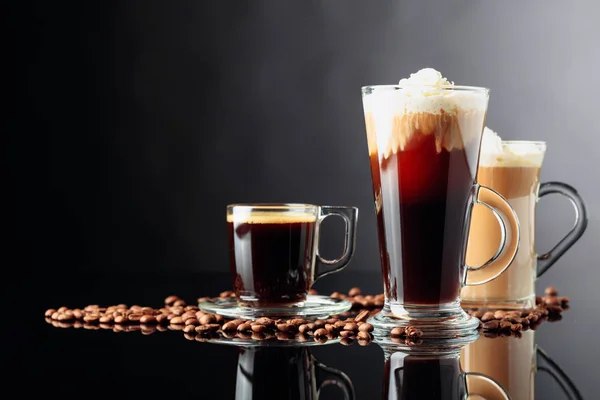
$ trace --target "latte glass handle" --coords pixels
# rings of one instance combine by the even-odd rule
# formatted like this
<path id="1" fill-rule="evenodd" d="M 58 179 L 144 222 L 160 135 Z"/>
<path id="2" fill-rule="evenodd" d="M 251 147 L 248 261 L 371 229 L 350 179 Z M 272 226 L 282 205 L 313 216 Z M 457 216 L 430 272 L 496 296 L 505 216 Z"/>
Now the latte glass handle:
<path id="1" fill-rule="evenodd" d="M 314 360 L 315 367 L 316 381 L 318 393 L 317 397 L 318 397 L 322 388 L 329 385 L 335 385 L 341 389 L 344 395 L 345 400 L 355 400 L 355 393 L 353 385 L 349 377 L 341 371 L 335 369 L 324 365 Z"/>
<path id="2" fill-rule="evenodd" d="M 476 184 L 475 189 L 474 203 L 471 207 L 471 212 L 474 205 L 479 204 L 488 208 L 495 216 L 499 224 L 501 231 L 501 241 L 495 254 L 486 262 L 479 266 L 466 266 L 467 270 L 466 279 L 464 283 L 465 286 L 481 285 L 495 279 L 507 269 L 515 258 L 519 247 L 520 233 L 519 222 L 515 210 L 503 196 L 494 190 L 490 188 Z M 486 271 L 481 271 L 487 268 L 494 268 L 495 273 L 490 274 Z M 470 224 L 470 213 L 466 223 Z"/>
<path id="3" fill-rule="evenodd" d="M 560 194 L 568 198 L 572 204 L 575 210 L 575 222 L 573 227 L 569 233 L 553 248 L 548 252 L 538 256 L 537 267 L 537 277 L 541 276 L 582 236 L 587 227 L 587 210 L 584 202 L 582 198 L 574 188 L 564 183 L 558 182 L 548 182 L 540 185 L 539 194 L 539 198 L 549 194 L 556 193 Z"/>
<path id="4" fill-rule="evenodd" d="M 549 366 L 543 367 L 537 366 L 537 371 L 546 372 L 557 382 L 569 400 L 584 400 L 581 394 L 574 384 L 566 374 L 548 355 L 545 351 L 538 346 L 536 346 L 536 353 L 538 360 L 543 360 Z"/>

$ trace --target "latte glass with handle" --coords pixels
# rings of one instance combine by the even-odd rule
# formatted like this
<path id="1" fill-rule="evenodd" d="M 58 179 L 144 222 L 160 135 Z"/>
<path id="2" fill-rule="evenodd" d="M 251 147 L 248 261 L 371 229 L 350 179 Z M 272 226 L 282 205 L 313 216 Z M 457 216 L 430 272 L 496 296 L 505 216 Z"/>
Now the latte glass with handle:
<path id="1" fill-rule="evenodd" d="M 587 211 L 584 201 L 575 189 L 566 183 L 558 182 L 540 183 L 540 173 L 547 146 L 545 142 L 521 141 L 501 141 L 504 157 L 493 157 L 482 150 L 478 171 L 478 182 L 490 187 L 504 196 L 516 212 L 520 222 L 521 232 L 519 249 L 510 268 L 497 279 L 478 286 L 470 286 L 463 288 L 461 295 L 462 306 L 466 308 L 509 309 L 531 308 L 535 306 L 535 281 L 553 265 L 583 235 L 587 225 Z M 551 194 L 560 194 L 569 200 L 575 211 L 575 220 L 572 228 L 548 253 L 538 254 L 535 246 L 536 228 L 536 207 L 541 198 Z M 478 263 L 488 258 L 495 250 L 495 243 L 502 236 L 502 232 L 497 228 L 494 215 L 482 207 L 476 207 L 473 212 L 467 254 L 467 263 Z M 481 270 L 470 275 L 469 279 L 486 280 L 496 271 L 490 270 Z M 548 220 L 538 221 L 544 229 L 551 227 Z"/>
<path id="2" fill-rule="evenodd" d="M 392 327 L 413 325 L 422 330 L 425 337 L 448 338 L 472 334 L 479 323 L 463 311 L 460 304 L 460 291 L 463 286 L 482 284 L 499 276 L 510 264 L 517 252 L 519 241 L 519 224 L 516 214 L 508 202 L 494 190 L 479 184 L 476 177 L 482 134 L 486 118 L 489 90 L 485 88 L 452 85 L 420 88 L 416 85 L 363 86 L 362 93 L 376 215 L 385 300 L 383 310 L 369 320 L 376 328 L 387 329 Z M 475 203 L 484 207 L 491 213 L 502 235 L 492 243 L 496 251 L 479 264 L 467 265 L 465 255 L 472 209 Z M 493 268 L 494 272 L 480 279 L 469 278 L 472 273 Z M 415 90 L 434 92 L 426 97 L 412 96 Z"/>

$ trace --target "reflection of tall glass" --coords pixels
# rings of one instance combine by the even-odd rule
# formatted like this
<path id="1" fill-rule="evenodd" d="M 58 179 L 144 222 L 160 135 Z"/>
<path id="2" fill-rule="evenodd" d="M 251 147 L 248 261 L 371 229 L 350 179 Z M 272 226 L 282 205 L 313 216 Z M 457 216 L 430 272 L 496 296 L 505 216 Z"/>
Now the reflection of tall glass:
<path id="1" fill-rule="evenodd" d="M 454 336 L 457 329 L 472 330 L 478 323 L 470 319 L 460 308 L 459 294 L 469 269 L 480 269 L 491 262 L 473 268 L 466 266 L 464 260 L 471 208 L 474 203 L 482 203 L 495 213 L 504 232 L 513 239 L 507 247 L 503 245 L 509 241 L 502 240 L 498 251 L 491 261 L 500 254 L 506 254 L 509 260 L 500 265 L 500 273 L 506 268 L 516 251 L 518 240 L 518 223 L 508 203 L 493 191 L 480 186 L 475 183 L 481 138 L 486 116 L 488 97 L 488 89 L 449 85 L 444 79 L 441 85 L 417 84 L 390 86 L 366 86 L 362 91 L 378 228 L 379 246 L 384 284 L 385 302 L 383 310 L 371 322 L 377 326 L 421 324 L 420 328 L 442 336 Z M 489 199 L 484 204 L 481 198 L 484 193 Z M 446 327 L 453 332 L 443 332 Z"/>
<path id="2" fill-rule="evenodd" d="M 461 298 L 463 307 L 490 308 L 494 309 L 531 308 L 535 306 L 535 282 L 538 276 L 547 270 L 585 231 L 587 221 L 585 206 L 581 198 L 574 189 L 565 184 L 557 182 L 540 183 L 540 172 L 547 145 L 543 142 L 515 141 L 503 141 L 486 127 L 478 170 L 478 182 L 490 187 L 505 197 L 516 212 L 519 219 L 521 231 L 519 250 L 510 268 L 496 279 L 480 286 L 469 286 L 462 289 Z M 576 209 L 576 220 L 573 230 L 552 250 L 546 254 L 538 256 L 535 249 L 536 205 L 540 197 L 551 193 L 560 193 L 570 199 Z M 472 215 L 467 258 L 467 263 L 477 263 L 485 261 L 496 250 L 495 245 L 500 235 L 494 216 L 482 207 L 475 207 Z M 472 273 L 471 278 L 484 279 L 495 271 L 483 270 Z"/>

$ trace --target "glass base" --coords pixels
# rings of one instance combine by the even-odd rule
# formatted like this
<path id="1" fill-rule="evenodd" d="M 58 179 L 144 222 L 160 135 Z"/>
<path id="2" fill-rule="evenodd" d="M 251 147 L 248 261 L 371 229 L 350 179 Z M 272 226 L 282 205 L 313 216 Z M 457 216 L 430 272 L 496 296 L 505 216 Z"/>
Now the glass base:
<path id="1" fill-rule="evenodd" d="M 534 294 L 525 298 L 514 300 L 494 300 L 466 299 L 461 299 L 461 307 L 468 310 L 519 310 L 536 308 L 536 298 Z"/>
<path id="2" fill-rule="evenodd" d="M 461 308 L 459 303 L 455 302 L 447 305 L 433 306 L 406 306 L 385 304 L 381 312 L 368 319 L 368 322 L 374 326 L 380 339 L 384 336 L 390 333 L 393 328 L 398 327 L 405 327 L 412 326 L 422 331 L 421 339 L 453 339 L 477 335 L 477 329 L 479 326 L 479 320 L 469 315 Z"/>
<path id="3" fill-rule="evenodd" d="M 246 307 L 241 305 L 236 298 L 232 297 L 211 299 L 198 303 L 199 309 L 205 312 L 222 315 L 224 317 L 234 319 L 240 318 L 241 319 L 253 320 L 261 317 L 280 318 L 309 318 L 326 319 L 333 315 L 342 313 L 351 309 L 352 305 L 348 300 L 342 299 L 331 298 L 327 296 L 315 295 L 308 295 L 306 301 L 296 307 L 282 306 Z"/>

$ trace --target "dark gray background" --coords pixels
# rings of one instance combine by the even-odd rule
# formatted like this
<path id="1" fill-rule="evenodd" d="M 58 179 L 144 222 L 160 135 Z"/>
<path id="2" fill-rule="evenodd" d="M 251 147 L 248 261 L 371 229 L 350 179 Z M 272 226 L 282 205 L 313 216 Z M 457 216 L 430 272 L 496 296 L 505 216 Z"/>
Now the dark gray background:
<path id="1" fill-rule="evenodd" d="M 116 1 L 92 3 L 21 2 L 9 42 L 17 49 L 16 60 L 21 112 L 8 116 L 11 136 L 21 151 L 9 153 L 14 189 L 5 196 L 17 201 L 16 207 L 4 207 L 18 244 L 5 249 L 14 261 L 5 265 L 7 273 L 23 273 L 34 298 L 34 286 L 52 283 L 51 289 L 67 303 L 73 291 L 83 291 L 100 275 L 106 291 L 141 286 L 137 273 L 160 279 L 210 270 L 228 272 L 224 206 L 233 202 L 299 202 L 360 207 L 357 255 L 339 281 L 332 276 L 316 284 L 322 290 L 348 290 L 337 285 L 361 285 L 370 293 L 381 291 L 375 220 L 360 91 L 362 85 L 394 83 L 421 68 L 434 67 L 456 83 L 491 87 L 488 125 L 507 139 L 547 140 L 548 150 L 541 179 L 566 181 L 578 189 L 588 204 L 590 222 L 584 237 L 539 281 L 538 290 L 552 283 L 571 298 L 576 311 L 554 329 L 540 330 L 538 341 L 589 395 L 591 378 L 578 375 L 576 365 L 595 365 L 598 348 L 556 345 L 574 340 L 568 324 L 581 324 L 576 315 L 597 317 L 599 270 L 600 203 L 598 97 L 600 92 L 599 3 L 592 1 L 563 2 L 391 1 L 293 1 L 201 2 Z M 538 242 L 540 252 L 547 250 L 570 228 L 574 213 L 565 199 L 544 199 L 539 205 Z M 340 250 L 335 224 L 328 224 L 322 247 L 326 256 Z M 591 368 L 583 374 L 598 374 Z"/>
<path id="2" fill-rule="evenodd" d="M 19 127 L 29 128 L 25 139 L 29 147 L 21 166 L 38 180 L 29 199 L 36 229 L 30 230 L 42 255 L 61 259 L 61 268 L 74 272 L 131 271 L 168 272 L 227 269 L 227 254 L 224 210 L 227 203 L 256 201 L 354 205 L 361 208 L 356 256 L 349 268 L 379 273 L 374 215 L 360 91 L 361 85 L 392 83 L 425 66 L 434 67 L 456 83 L 491 87 L 488 125 L 505 138 L 547 140 L 548 148 L 542 179 L 567 181 L 580 190 L 590 210 L 590 225 L 584 237 L 542 281 L 569 284 L 568 276 L 581 276 L 596 268 L 600 195 L 596 157 L 599 137 L 596 110 L 600 82 L 599 27 L 595 18 L 600 8 L 595 2 L 558 3 L 538 1 L 509 5 L 470 1 L 434 2 L 351 1 L 257 2 L 167 2 L 145 1 L 71 7 L 41 3 L 29 9 L 24 20 L 28 115 Z M 543 200 L 539 214 L 539 248 L 544 251 L 568 230 L 574 215 L 566 200 Z M 323 241 L 324 253 L 333 255 L 339 248 L 339 237 L 329 233 Z"/>

